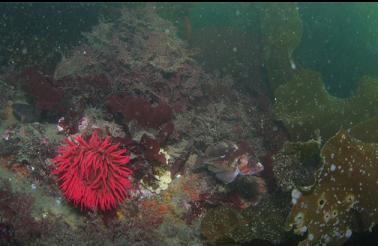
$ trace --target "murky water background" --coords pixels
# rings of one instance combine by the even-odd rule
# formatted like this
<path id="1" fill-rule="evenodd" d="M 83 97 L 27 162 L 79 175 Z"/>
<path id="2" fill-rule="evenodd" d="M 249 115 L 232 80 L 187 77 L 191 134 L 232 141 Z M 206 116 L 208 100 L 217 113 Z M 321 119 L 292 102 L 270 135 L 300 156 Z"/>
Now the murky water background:
<path id="1" fill-rule="evenodd" d="M 142 3 L 138 4 L 98 3 L 3 3 L 0 11 L 0 245 L 311 245 L 324 244 L 347 245 L 374 245 L 377 236 L 375 224 L 378 220 L 376 192 L 378 176 L 378 133 L 376 129 L 378 101 L 378 42 L 377 36 L 378 4 L 260 3 Z"/>

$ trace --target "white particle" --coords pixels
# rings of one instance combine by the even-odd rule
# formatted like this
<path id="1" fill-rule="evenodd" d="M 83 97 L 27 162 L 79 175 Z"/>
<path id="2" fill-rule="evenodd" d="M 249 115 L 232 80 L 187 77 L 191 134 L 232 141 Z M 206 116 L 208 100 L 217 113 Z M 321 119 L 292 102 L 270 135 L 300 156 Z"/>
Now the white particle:
<path id="1" fill-rule="evenodd" d="M 300 228 L 300 231 L 302 235 L 309 229 L 305 226 L 304 226 Z"/>
<path id="2" fill-rule="evenodd" d="M 37 189 L 35 188 L 37 188 L 35 184 L 33 184 L 32 183 L 31 188 L 33 191 Z"/>
<path id="3" fill-rule="evenodd" d="M 237 47 L 233 47 L 232 51 L 233 49 L 233 52 L 237 52 Z"/>
<path id="4" fill-rule="evenodd" d="M 349 229 L 348 228 L 345 234 L 345 235 L 347 238 L 351 237 L 352 233 L 353 232 Z"/>
<path id="5" fill-rule="evenodd" d="M 290 59 L 290 64 L 292 69 L 295 70 L 296 69 L 296 65 L 292 59 Z"/>
<path id="6" fill-rule="evenodd" d="M 336 165 L 332 164 L 330 168 L 330 169 L 332 172 L 336 170 Z"/>
<path id="7" fill-rule="evenodd" d="M 55 201 L 57 205 L 61 205 L 61 198 L 57 198 Z"/>
<path id="8" fill-rule="evenodd" d="M 331 239 L 329 235 L 326 234 L 324 237 L 326 243 L 328 244 L 329 243 Z"/>
<path id="9" fill-rule="evenodd" d="M 293 189 L 291 194 L 292 196 L 292 198 L 299 199 L 301 197 L 302 193 L 297 189 Z"/>

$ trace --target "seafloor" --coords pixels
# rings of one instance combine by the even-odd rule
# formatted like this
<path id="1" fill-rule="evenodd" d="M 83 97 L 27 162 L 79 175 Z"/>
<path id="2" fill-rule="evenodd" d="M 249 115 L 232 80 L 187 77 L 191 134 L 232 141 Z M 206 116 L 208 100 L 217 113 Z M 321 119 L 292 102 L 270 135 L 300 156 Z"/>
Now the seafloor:
<path id="1" fill-rule="evenodd" d="M 3 66 L 0 72 L 0 107 L 1 113 L 0 135 L 0 245 L 251 245 L 342 244 L 365 231 L 372 230 L 377 219 L 378 200 L 370 198 L 369 191 L 376 191 L 378 183 L 378 152 L 375 125 L 378 102 L 376 95 L 378 80 L 363 76 L 357 95 L 347 99 L 334 98 L 326 91 L 319 71 L 296 67 L 292 54 L 300 43 L 303 25 L 295 4 L 257 6 L 260 33 L 248 35 L 249 44 L 236 38 L 246 38 L 235 29 L 216 30 L 212 28 L 202 30 L 201 35 L 194 36 L 189 18 L 181 11 L 184 29 L 179 37 L 176 25 L 168 17 L 171 13 L 152 6 L 113 9 L 115 17 L 102 19 L 88 32 L 83 33 L 83 41 L 63 54 L 53 69 L 42 58 L 39 64 L 22 61 L 24 66 Z M 96 149 L 106 156 L 106 148 L 88 140 L 98 133 L 102 142 L 106 136 L 131 159 L 124 162 L 130 173 L 122 173 L 106 166 L 111 160 L 104 158 L 91 162 Z M 92 146 L 91 153 L 73 164 L 69 156 L 62 155 L 62 146 L 71 145 L 84 151 L 86 142 Z M 221 33 L 230 44 L 216 43 L 211 39 Z M 219 49 L 211 61 L 205 59 L 211 52 L 200 47 Z M 239 59 L 225 65 L 224 60 L 236 55 Z M 116 206 L 105 202 L 115 196 Z M 220 64 L 225 66 L 221 69 L 214 69 Z M 104 186 L 92 184 L 99 181 Z"/>

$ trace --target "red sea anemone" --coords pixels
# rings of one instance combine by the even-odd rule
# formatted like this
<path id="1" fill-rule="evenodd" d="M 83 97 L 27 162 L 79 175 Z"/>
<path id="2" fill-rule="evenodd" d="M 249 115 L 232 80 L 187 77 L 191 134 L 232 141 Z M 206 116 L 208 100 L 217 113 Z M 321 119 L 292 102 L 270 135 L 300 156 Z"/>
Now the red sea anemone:
<path id="1" fill-rule="evenodd" d="M 65 140 L 66 145 L 60 146 L 58 150 L 58 155 L 53 160 L 54 164 L 52 174 L 58 175 L 60 183 L 60 187 L 67 199 L 72 200 L 75 205 L 81 205 L 82 208 L 107 210 L 115 208 L 118 204 L 123 202 L 127 196 L 127 190 L 132 186 L 129 177 L 133 172 L 125 165 L 130 161 L 130 156 L 125 155 L 126 149 L 119 149 L 119 144 L 112 144 L 109 135 L 104 139 L 99 138 L 96 131 L 94 131 L 88 142 L 80 135 Z"/>

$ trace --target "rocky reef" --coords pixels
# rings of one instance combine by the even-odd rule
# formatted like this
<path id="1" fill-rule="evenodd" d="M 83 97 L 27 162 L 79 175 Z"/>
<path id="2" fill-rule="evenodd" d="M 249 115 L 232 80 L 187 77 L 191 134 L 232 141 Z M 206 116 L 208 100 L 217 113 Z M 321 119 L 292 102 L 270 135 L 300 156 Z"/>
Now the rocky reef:
<path id="1" fill-rule="evenodd" d="M 5 88 L 13 93 L 1 103 L 6 121 L 2 126 L 0 179 L 11 179 L 10 187 L 22 185 L 25 189 L 17 193 L 10 188 L 3 191 L 5 197 L 20 197 L 30 202 L 26 207 L 12 207 L 3 222 L 8 231 L 7 243 L 55 244 L 59 240 L 64 246 L 86 241 L 90 244 L 116 244 L 151 245 L 184 244 L 201 245 L 203 236 L 210 242 L 220 242 L 219 235 L 211 235 L 209 227 L 218 213 L 213 211 L 234 211 L 237 215 L 236 222 L 237 230 L 230 238 L 231 242 L 248 242 L 259 239 L 279 242 L 284 232 L 282 225 L 289 203 L 274 202 L 274 197 L 269 195 L 265 175 L 259 157 L 264 155 L 266 142 L 275 142 L 266 137 L 272 124 L 272 112 L 261 112 L 255 100 L 236 88 L 234 77 L 205 71 L 193 57 L 193 52 L 177 35 L 177 29 L 173 24 L 157 15 L 153 6 L 142 7 L 120 8 L 113 20 L 103 19 L 89 32 L 84 34 L 83 42 L 65 54 L 53 73 L 35 66 L 7 74 Z M 108 136 L 118 149 L 126 149 L 130 158 L 129 167 L 133 171 L 127 196 L 112 211 L 100 211 L 93 206 L 89 209 L 80 209 L 64 198 L 58 188 L 61 181 L 51 173 L 53 158 L 57 156 L 57 147 L 62 144 L 63 139 L 85 139 L 98 130 Z M 221 146 L 224 142 L 237 147 L 228 153 L 213 147 Z M 21 213 L 20 209 L 25 215 L 25 225 L 21 219 L 16 221 L 14 214 Z M 232 174 L 232 179 L 222 179 L 219 170 L 225 174 Z M 278 225 L 273 228 L 267 227 L 257 221 Z M 228 223 L 236 218 L 224 217 L 223 222 Z M 19 103 L 17 95 L 24 95 Z M 205 164 L 212 167 L 202 170 Z M 248 221 L 248 231 L 243 227 Z M 74 196 L 81 196 L 81 192 L 76 192 Z M 31 189 L 31 200 L 27 194 Z"/>
<path id="2" fill-rule="evenodd" d="M 242 211 L 242 212 L 226 206 L 219 207 L 209 210 L 203 219 L 201 225 L 201 231 L 206 240 L 207 245 L 231 244 L 256 243 L 258 240 L 271 242 L 276 244 L 283 241 L 285 237 L 285 229 L 281 226 L 285 221 L 286 215 L 290 208 L 289 201 L 290 197 L 286 196 L 283 194 L 274 194 L 274 196 L 266 197 L 256 206 Z M 287 204 L 284 206 L 281 204 Z"/>
<path id="3" fill-rule="evenodd" d="M 112 10 L 113 18 L 101 18 L 91 31 L 83 33 L 82 41 L 65 53 L 54 69 L 34 65 L 19 70 L 9 69 L 0 76 L 0 89 L 4 95 L 0 99 L 1 124 L 0 129 L 0 245 L 53 245 L 58 242 L 64 245 L 224 245 L 296 244 L 344 244 L 354 233 L 370 230 L 377 221 L 377 204 L 370 193 L 377 187 L 378 133 L 376 129 L 377 119 L 376 79 L 366 76 L 361 78 L 357 92 L 351 98 L 336 98 L 327 91 L 320 72 L 305 68 L 296 62 L 295 51 L 300 44 L 305 29 L 297 4 L 242 5 L 246 8 L 231 15 L 250 19 L 247 26 L 237 26 L 245 19 L 237 20 L 228 26 L 198 28 L 192 18 L 202 11 L 194 2 L 186 9 L 179 5 L 168 10 L 161 6 L 132 4 Z M 63 140 L 71 147 L 69 152 L 78 154 L 74 161 L 66 161 L 70 156 L 61 159 L 60 173 L 68 169 L 75 175 L 53 175 L 53 164 L 59 156 L 58 146 L 64 146 Z M 101 206 L 93 201 L 105 186 L 111 187 L 112 206 Z M 121 179 L 115 168 L 121 157 L 129 170 Z M 70 184 L 73 176 L 83 189 L 69 185 L 64 186 L 65 197 L 59 189 L 63 182 Z M 93 170 L 87 166 L 111 160 L 112 164 Z M 87 186 L 92 192 L 88 198 Z"/>

